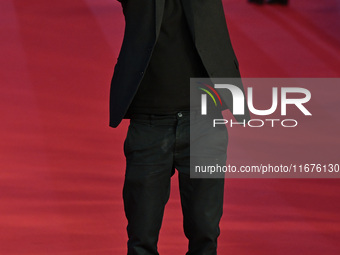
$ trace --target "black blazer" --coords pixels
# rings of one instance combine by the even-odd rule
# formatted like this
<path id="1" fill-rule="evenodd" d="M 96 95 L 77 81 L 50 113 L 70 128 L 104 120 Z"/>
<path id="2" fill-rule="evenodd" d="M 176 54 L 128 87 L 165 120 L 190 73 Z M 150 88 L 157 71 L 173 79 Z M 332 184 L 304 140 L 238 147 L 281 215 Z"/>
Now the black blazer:
<path id="1" fill-rule="evenodd" d="M 123 118 L 137 90 L 145 71 L 149 61 L 160 30 L 164 7 L 165 0 L 119 0 L 122 5 L 125 18 L 125 31 L 122 45 L 114 71 L 113 77 L 111 82 L 110 101 L 110 126 L 117 127 Z M 240 76 L 237 60 L 232 47 L 227 28 L 222 4 L 221 0 L 182 0 L 184 10 L 195 45 L 203 63 L 210 77 L 232 77 L 239 78 Z M 232 95 L 224 92 L 221 97 L 229 109 L 232 109 Z M 235 118 L 240 121 L 249 119 L 249 115 L 248 108 L 246 107 L 245 115 L 235 115 Z M 242 84 L 234 84 L 243 90 Z"/>

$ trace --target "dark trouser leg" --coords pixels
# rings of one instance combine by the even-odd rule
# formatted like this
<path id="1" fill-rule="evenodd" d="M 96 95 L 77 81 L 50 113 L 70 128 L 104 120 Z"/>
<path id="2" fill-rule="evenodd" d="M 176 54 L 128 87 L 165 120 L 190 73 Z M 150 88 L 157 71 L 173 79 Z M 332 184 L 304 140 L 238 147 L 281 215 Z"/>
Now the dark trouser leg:
<path id="1" fill-rule="evenodd" d="M 224 181 L 224 175 L 219 175 L 220 178 L 203 178 L 203 176 L 197 176 L 201 178 L 193 178 L 190 175 L 190 164 L 197 162 L 192 158 L 193 154 L 202 163 L 214 162 L 214 164 L 225 165 L 226 159 L 227 140 L 228 136 L 226 127 L 222 126 L 221 127 L 211 128 L 211 122 L 207 119 L 201 119 L 201 117 L 193 116 L 190 128 L 188 123 L 184 121 L 179 123 L 176 130 L 177 138 L 176 142 L 175 165 L 179 174 L 179 184 L 182 208 L 183 216 L 183 225 L 185 234 L 189 241 L 189 247 L 187 255 L 213 255 L 217 254 L 217 239 L 220 233 L 219 224 L 223 211 Z M 216 113 L 216 118 L 220 116 Z"/>
<path id="2" fill-rule="evenodd" d="M 132 121 L 130 125 L 127 137 L 125 141 L 124 148 L 127 163 L 123 194 L 125 212 L 128 222 L 127 230 L 129 239 L 128 242 L 128 255 L 158 255 L 157 246 L 158 237 L 162 222 L 164 209 L 169 197 L 170 189 L 170 180 L 173 172 L 172 165 L 172 152 L 174 140 L 172 127 L 160 126 L 154 126 L 147 122 L 139 121 Z"/>
<path id="3" fill-rule="evenodd" d="M 179 173 L 179 182 L 183 216 L 184 221 L 183 223 L 185 235 L 189 240 L 189 250 L 187 255 L 211 255 L 216 254 L 217 244 L 217 239 L 220 233 L 219 224 L 223 211 L 224 178 L 216 179 L 190 179 L 189 175 Z"/>
<path id="4" fill-rule="evenodd" d="M 158 237 L 162 222 L 165 204 L 168 201 L 170 189 L 170 177 L 163 173 L 159 173 L 145 178 L 140 178 L 126 177 L 123 190 L 124 206 L 125 211 L 128 222 L 127 230 L 129 239 L 128 244 L 128 255 L 151 254 L 158 255 L 157 248 Z"/>

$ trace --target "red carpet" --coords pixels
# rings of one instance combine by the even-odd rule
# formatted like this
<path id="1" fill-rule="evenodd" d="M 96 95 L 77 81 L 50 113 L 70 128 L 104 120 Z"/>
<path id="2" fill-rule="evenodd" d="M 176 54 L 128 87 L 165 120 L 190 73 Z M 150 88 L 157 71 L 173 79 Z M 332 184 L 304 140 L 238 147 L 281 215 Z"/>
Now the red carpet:
<path id="1" fill-rule="evenodd" d="M 108 96 L 110 79 L 122 40 L 124 23 L 120 5 L 113 0 L 65 0 L 53 1 L 33 0 L 29 1 L 7 0 L 0 2 L 1 29 L 0 57 L 0 118 L 0 255 L 109 255 L 126 253 L 126 224 L 122 203 L 122 189 L 125 164 L 122 148 L 128 122 L 124 121 L 118 129 L 108 127 Z M 225 196 L 225 212 L 222 219 L 219 243 L 219 255 L 249 255 L 336 255 L 340 254 L 340 179 L 227 179 Z M 244 77 L 340 77 L 340 5 L 338 0 L 291 0 L 290 7 L 276 6 L 258 6 L 249 4 L 244 0 L 223 0 L 232 40 Z M 177 176 L 173 177 L 171 198 L 167 206 L 158 249 L 162 255 L 185 254 L 187 242 L 182 231 Z M 237 161 L 238 152 L 242 147 L 250 158 L 261 154 L 250 154 L 256 149 L 251 134 L 242 141 L 231 134 L 229 157 Z M 333 158 L 338 159 L 339 149 L 339 134 L 334 129 Z"/>

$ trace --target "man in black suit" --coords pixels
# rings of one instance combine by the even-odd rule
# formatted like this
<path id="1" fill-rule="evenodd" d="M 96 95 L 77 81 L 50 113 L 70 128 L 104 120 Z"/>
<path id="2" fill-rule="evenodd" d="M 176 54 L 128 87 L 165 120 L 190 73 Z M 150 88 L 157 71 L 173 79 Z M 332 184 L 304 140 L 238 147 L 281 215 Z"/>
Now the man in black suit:
<path id="1" fill-rule="evenodd" d="M 128 220 L 128 254 L 158 254 L 157 243 L 165 206 L 169 198 L 171 177 L 177 168 L 178 172 L 185 235 L 190 240 L 187 255 L 209 255 L 216 254 L 219 231 L 219 222 L 222 215 L 223 207 L 224 179 L 190 178 L 189 170 L 190 158 L 190 130 L 189 122 L 191 113 L 190 106 L 190 77 L 240 77 L 237 61 L 230 41 L 221 0 L 119 0 L 122 5 L 126 23 L 124 38 L 111 83 L 110 106 L 110 126 L 117 127 L 123 118 L 131 119 L 124 145 L 124 153 L 126 157 L 126 170 L 123 194 L 125 214 Z M 227 94 L 223 98 L 227 108 L 232 109 L 232 97 Z M 226 153 L 226 144 L 220 144 L 221 163 Z M 235 116 L 238 120 L 249 119 L 249 114 L 247 110 L 244 115 Z M 227 135 L 225 128 L 218 131 L 223 135 Z M 242 85 L 237 85 L 242 89 Z"/>

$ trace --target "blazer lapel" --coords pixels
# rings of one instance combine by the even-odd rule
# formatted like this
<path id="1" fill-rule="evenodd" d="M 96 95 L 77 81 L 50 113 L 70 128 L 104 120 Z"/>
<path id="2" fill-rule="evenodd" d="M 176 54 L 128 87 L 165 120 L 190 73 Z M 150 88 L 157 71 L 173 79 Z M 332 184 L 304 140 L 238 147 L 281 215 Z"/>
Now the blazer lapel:
<path id="1" fill-rule="evenodd" d="M 227 29 L 226 24 L 223 7 L 221 0 L 182 0 L 188 21 L 189 26 L 192 33 L 195 45 L 200 47 L 205 48 L 210 45 L 212 45 L 211 41 L 218 41 L 225 44 L 229 36 Z"/>
<path id="2" fill-rule="evenodd" d="M 183 0 L 188 8 L 189 24 L 191 29 L 194 36 L 194 41 L 196 45 L 205 40 L 206 33 L 205 32 L 210 30 L 210 33 L 213 32 L 215 27 L 212 26 L 216 13 L 210 11 L 215 1 L 211 0 Z"/>
<path id="3" fill-rule="evenodd" d="M 153 0 L 155 3 L 155 18 L 156 40 L 157 40 L 160 30 L 163 17 L 164 10 L 165 0 Z"/>
<path id="4" fill-rule="evenodd" d="M 188 23 L 191 34 L 194 42 L 195 42 L 195 24 L 193 12 L 193 4 L 191 0 L 181 0 L 186 19 Z"/>

